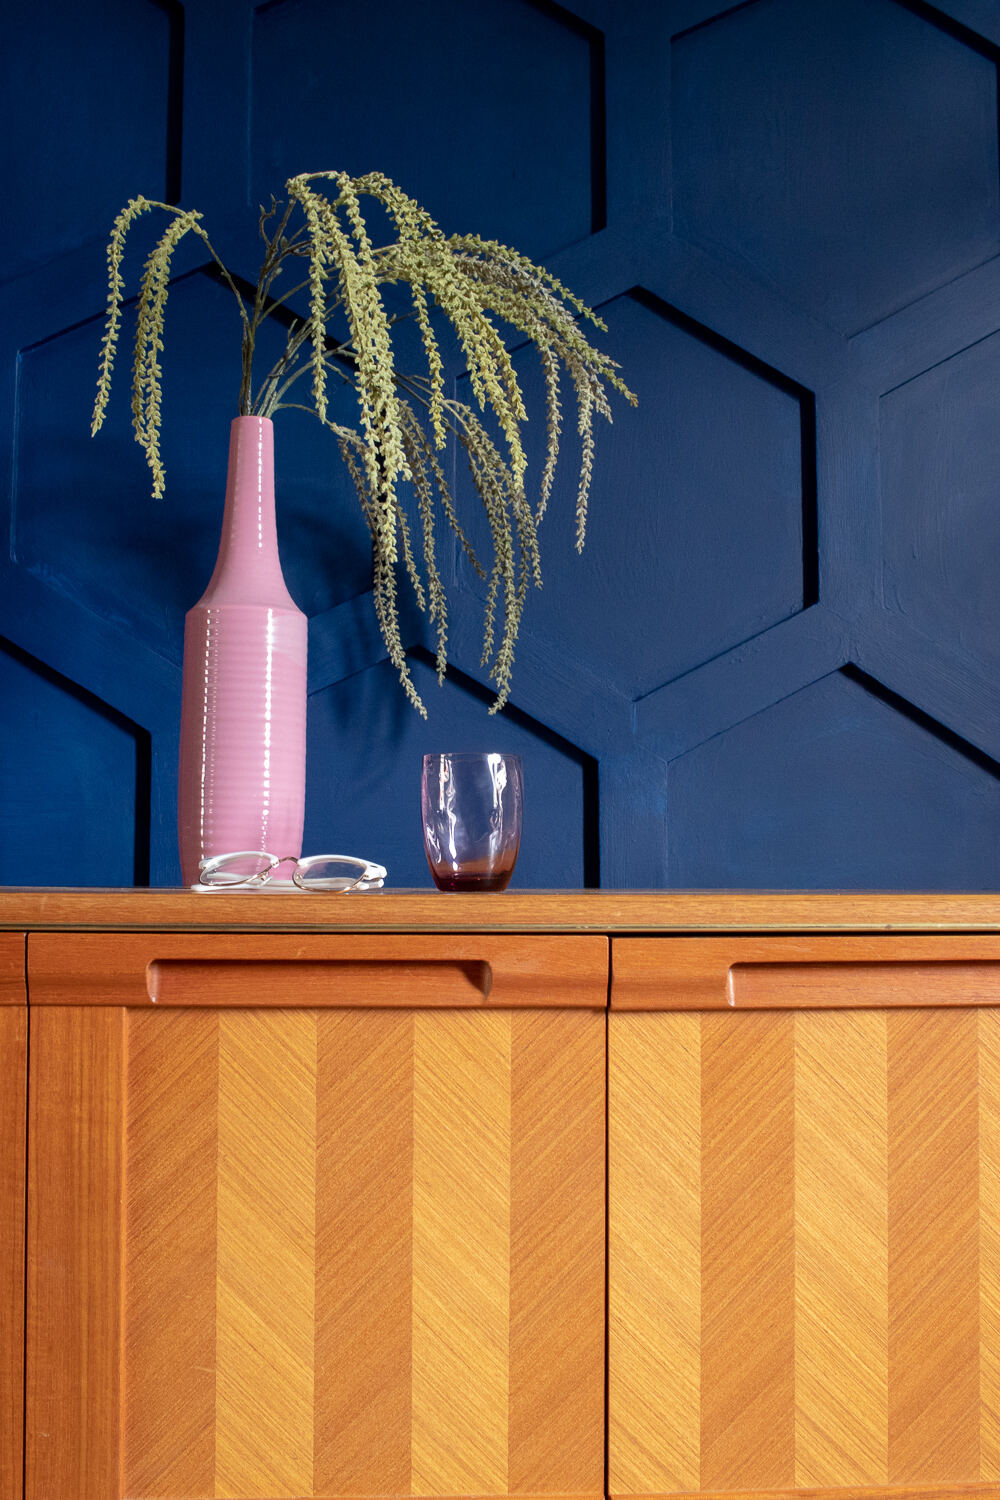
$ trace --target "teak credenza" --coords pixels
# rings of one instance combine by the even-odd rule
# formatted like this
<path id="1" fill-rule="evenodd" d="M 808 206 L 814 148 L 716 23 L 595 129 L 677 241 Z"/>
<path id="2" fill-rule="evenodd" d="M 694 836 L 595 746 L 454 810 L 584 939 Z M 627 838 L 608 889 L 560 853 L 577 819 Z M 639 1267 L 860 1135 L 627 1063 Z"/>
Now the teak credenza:
<path id="1" fill-rule="evenodd" d="M 180 891 L 6 891 L 0 902 L 0 1500 L 310 1500 L 314 1497 L 761 1495 L 938 1497 L 1000 1490 L 1000 896 L 567 893 L 196 896 Z"/>

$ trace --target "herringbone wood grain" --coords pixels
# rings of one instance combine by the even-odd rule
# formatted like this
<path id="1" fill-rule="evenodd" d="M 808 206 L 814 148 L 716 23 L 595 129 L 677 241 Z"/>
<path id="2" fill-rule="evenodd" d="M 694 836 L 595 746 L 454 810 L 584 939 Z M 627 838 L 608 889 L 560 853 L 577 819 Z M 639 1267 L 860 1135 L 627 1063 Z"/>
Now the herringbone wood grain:
<path id="1" fill-rule="evenodd" d="M 609 1019 L 610 1213 L 610 1490 L 613 1495 L 786 1491 L 869 1492 L 879 1485 L 927 1487 L 927 1494 L 997 1479 L 1000 1453 L 1000 1011 L 920 1006 L 909 1009 L 612 1013 Z"/>
<path id="2" fill-rule="evenodd" d="M 356 1010 L 113 1010 L 46 1007 L 36 1052 L 34 1192 L 38 1205 L 33 1279 L 30 1493 L 34 1500 L 295 1500 L 323 1496 L 542 1494 L 598 1496 L 603 1488 L 604 1015 L 590 1011 Z M 51 1393 L 43 1373 L 56 1366 Z"/>

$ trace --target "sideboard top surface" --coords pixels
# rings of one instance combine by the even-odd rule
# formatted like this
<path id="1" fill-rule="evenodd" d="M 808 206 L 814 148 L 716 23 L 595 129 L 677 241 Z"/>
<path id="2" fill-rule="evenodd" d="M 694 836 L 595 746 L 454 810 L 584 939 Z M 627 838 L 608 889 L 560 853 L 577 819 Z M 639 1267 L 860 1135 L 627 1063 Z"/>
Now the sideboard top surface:
<path id="1" fill-rule="evenodd" d="M 0 888 L 0 930 L 209 930 L 389 932 L 595 932 L 617 934 L 846 931 L 851 932 L 1000 931 L 1000 893 L 639 891 L 511 891 L 500 894 L 449 894 L 425 891 L 399 891 L 327 896 L 310 893 L 197 894 L 183 889 L 122 889 Z"/>

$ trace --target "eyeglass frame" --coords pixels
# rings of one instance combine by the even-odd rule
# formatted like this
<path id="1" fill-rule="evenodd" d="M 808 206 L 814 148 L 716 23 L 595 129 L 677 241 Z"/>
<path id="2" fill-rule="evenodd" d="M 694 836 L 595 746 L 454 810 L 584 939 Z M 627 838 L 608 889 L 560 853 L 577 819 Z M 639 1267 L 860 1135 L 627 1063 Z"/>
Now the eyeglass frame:
<path id="1" fill-rule="evenodd" d="M 243 850 L 226 852 L 199 861 L 199 876 L 198 889 L 217 891 L 259 888 L 268 884 L 275 869 L 289 861 L 296 865 L 291 878 L 297 889 L 314 894 L 343 894 L 380 888 L 387 875 L 385 866 L 358 857 L 335 854 L 319 854 L 305 857 L 287 856 L 278 857 L 266 850 Z M 309 866 L 334 861 L 358 867 L 361 872 L 356 880 L 335 888 L 306 884 Z M 227 880 L 214 884 L 204 879 L 206 872 L 214 875 L 223 862 L 247 858 L 261 858 L 271 861 L 266 869 L 237 879 Z"/>

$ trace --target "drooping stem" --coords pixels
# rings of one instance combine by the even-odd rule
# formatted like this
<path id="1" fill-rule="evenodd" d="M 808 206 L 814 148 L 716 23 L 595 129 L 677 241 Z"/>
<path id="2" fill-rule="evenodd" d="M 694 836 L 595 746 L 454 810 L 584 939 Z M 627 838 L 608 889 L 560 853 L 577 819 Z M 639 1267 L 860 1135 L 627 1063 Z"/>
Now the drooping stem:
<path id="1" fill-rule="evenodd" d="M 482 655 L 497 687 L 496 711 L 509 694 L 514 650 L 528 589 L 542 582 L 538 529 L 551 495 L 562 426 L 560 370 L 576 397 L 580 468 L 577 496 L 577 546 L 582 545 L 594 462 L 594 418 L 610 418 L 609 387 L 635 402 L 612 360 L 591 345 L 580 329 L 581 318 L 603 330 L 603 322 L 549 272 L 507 246 L 472 235 L 447 237 L 427 213 L 380 172 L 355 179 L 336 171 L 300 175 L 287 181 L 285 201 L 260 210 L 259 229 L 264 255 L 255 286 L 239 285 L 211 244 L 196 212 L 138 197 L 115 220 L 108 251 L 109 297 L 92 430 L 104 422 L 125 292 L 121 269 L 126 233 L 137 218 L 154 208 L 169 215 L 168 226 L 148 258 L 142 275 L 133 368 L 133 420 L 160 494 L 165 481 L 159 450 L 162 335 L 173 250 L 189 232 L 202 240 L 219 275 L 237 299 L 242 331 L 238 412 L 267 418 L 284 409 L 309 409 L 336 438 L 372 536 L 375 608 L 387 649 L 411 701 L 424 711 L 408 669 L 399 621 L 397 567 L 405 572 L 436 633 L 439 674 L 446 668 L 447 603 L 437 561 L 436 518 L 442 517 L 486 582 Z M 547 452 L 537 498 L 529 503 L 521 428 L 527 413 L 510 347 L 513 337 L 536 347 L 544 369 Z M 489 528 L 494 558 L 483 567 L 468 541 L 440 452 L 450 438 L 462 448 Z M 453 330 L 464 359 L 471 402 L 447 395 L 440 323 Z M 253 391 L 257 339 L 268 318 L 286 323 L 283 350 Z M 424 370 L 398 370 L 392 330 L 403 317 L 416 320 Z M 360 199 L 372 198 L 385 210 L 396 237 L 388 244 L 373 246 Z M 412 312 L 390 315 L 382 290 L 397 284 L 410 290 Z M 288 261 L 307 261 L 309 273 L 279 295 L 274 294 Z M 351 391 L 356 425 L 340 419 L 345 389 Z M 302 295 L 308 305 L 289 318 L 289 304 Z M 301 397 L 305 375 L 311 376 L 311 404 Z"/>

